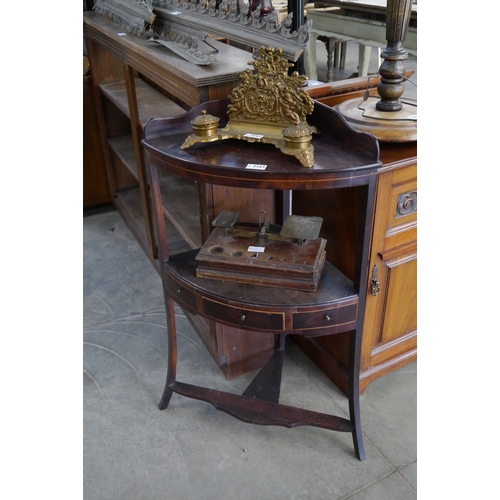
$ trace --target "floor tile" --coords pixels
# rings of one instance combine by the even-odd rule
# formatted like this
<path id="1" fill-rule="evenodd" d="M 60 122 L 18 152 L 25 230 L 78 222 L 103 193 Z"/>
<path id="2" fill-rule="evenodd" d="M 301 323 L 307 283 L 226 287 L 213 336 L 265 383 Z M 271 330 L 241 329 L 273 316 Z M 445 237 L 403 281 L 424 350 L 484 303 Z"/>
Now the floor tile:
<path id="1" fill-rule="evenodd" d="M 368 486 L 355 494 L 348 497 L 344 500 L 416 500 L 417 494 L 415 490 L 411 488 L 408 484 L 397 472 L 393 472 L 392 474 Z"/>
<path id="2" fill-rule="evenodd" d="M 84 326 L 100 323 L 131 314 L 163 306 L 161 279 L 122 219 L 116 210 L 107 213 L 85 217 L 83 227 L 83 298 Z"/>

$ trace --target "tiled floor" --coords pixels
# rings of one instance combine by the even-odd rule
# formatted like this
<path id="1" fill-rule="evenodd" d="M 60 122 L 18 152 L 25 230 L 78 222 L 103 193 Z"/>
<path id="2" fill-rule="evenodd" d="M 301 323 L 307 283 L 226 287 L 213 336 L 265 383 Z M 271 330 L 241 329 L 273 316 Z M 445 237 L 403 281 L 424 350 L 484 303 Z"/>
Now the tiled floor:
<path id="1" fill-rule="evenodd" d="M 290 429 L 245 424 L 215 409 L 209 404 L 174 395 L 168 410 L 160 411 L 157 407 L 164 386 L 166 366 L 166 327 L 160 278 L 115 210 L 83 217 L 84 256 L 84 401 L 84 500 L 235 500 L 342 500 L 404 500 L 417 498 L 417 449 L 416 430 L 417 364 L 413 363 L 372 383 L 361 398 L 361 412 L 366 458 L 362 463 L 354 455 L 350 435 L 309 427 Z M 292 342 L 286 348 L 282 393 L 282 402 L 347 416 L 347 399 Z M 204 384 L 217 389 L 238 392 L 245 388 L 249 380 L 247 376 L 230 381 L 225 379 L 182 313 L 177 310 L 179 349 L 179 376 L 184 381 Z M 356 71 L 356 49 L 352 49 L 345 72 L 337 72 L 340 80 Z M 326 73 L 326 66 L 319 63 L 319 78 Z"/>
<path id="2" fill-rule="evenodd" d="M 373 383 L 360 399 L 366 454 L 366 460 L 360 463 L 353 454 L 351 436 L 309 427 L 289 429 L 248 425 L 217 411 L 209 404 L 174 396 L 168 410 L 160 411 L 157 406 L 164 384 L 166 364 L 165 317 L 160 279 L 116 211 L 84 217 L 84 496 L 85 500 L 130 499 L 270 499 L 416 499 L 416 362 Z M 294 344 L 287 344 L 282 394 L 284 402 L 342 415 L 347 413 L 347 399 Z M 180 359 L 179 374 L 183 381 L 207 384 L 211 387 L 238 392 L 246 387 L 249 377 L 226 381 L 183 315 L 178 310 Z"/>

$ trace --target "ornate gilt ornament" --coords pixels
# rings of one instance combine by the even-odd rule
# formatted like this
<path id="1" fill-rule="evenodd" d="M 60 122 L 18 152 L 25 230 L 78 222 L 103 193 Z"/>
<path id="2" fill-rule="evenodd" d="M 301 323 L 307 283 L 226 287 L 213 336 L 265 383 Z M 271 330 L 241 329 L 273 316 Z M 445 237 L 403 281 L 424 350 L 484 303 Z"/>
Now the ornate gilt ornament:
<path id="1" fill-rule="evenodd" d="M 288 76 L 288 69 L 293 65 L 281 56 L 283 50 L 270 47 L 260 47 L 260 56 L 255 62 L 247 63 L 254 66 L 255 71 L 247 70 L 238 74 L 242 82 L 229 96 L 231 103 L 228 108 L 229 123 L 223 128 L 218 128 L 219 119 L 203 112 L 191 122 L 194 133 L 186 139 L 180 149 L 186 149 L 198 142 L 210 142 L 233 138 L 247 141 L 273 144 L 284 153 L 296 157 L 304 167 L 312 167 L 314 163 L 314 149 L 311 143 L 312 133 L 317 131 L 307 123 L 306 116 L 312 113 L 315 101 L 301 88 L 308 78 L 295 72 Z"/>

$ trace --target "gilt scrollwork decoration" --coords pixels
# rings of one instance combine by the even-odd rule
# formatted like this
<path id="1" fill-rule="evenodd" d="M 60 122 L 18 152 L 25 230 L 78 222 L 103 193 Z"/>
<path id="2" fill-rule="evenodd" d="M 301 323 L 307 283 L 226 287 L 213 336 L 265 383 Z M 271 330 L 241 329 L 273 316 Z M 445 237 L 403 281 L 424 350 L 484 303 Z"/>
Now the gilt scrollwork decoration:
<path id="1" fill-rule="evenodd" d="M 198 142 L 211 142 L 227 139 L 235 139 L 273 144 L 284 153 L 296 157 L 304 167 L 312 167 L 314 163 L 314 148 L 312 144 L 312 134 L 319 132 L 307 123 L 306 118 L 314 110 L 314 101 L 302 88 L 307 78 L 295 71 L 292 75 L 288 75 L 288 70 L 292 65 L 282 55 L 282 50 L 271 47 L 260 47 L 260 58 L 249 64 L 254 66 L 254 71 L 248 70 L 239 73 L 241 84 L 233 90 L 227 112 L 230 120 L 224 128 L 218 128 L 218 118 L 204 113 L 191 121 L 193 132 L 185 141 L 180 149 L 186 149 Z"/>

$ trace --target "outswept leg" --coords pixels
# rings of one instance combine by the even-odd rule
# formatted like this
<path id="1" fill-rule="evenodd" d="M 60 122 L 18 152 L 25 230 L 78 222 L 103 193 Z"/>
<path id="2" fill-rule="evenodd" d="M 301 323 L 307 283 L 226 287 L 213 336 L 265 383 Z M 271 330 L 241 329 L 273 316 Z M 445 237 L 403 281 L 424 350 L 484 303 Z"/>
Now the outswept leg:
<path id="1" fill-rule="evenodd" d="M 176 379 L 177 354 L 176 331 L 174 304 L 173 300 L 165 294 L 165 300 L 168 336 L 168 359 L 167 378 L 163 394 L 159 404 L 159 409 L 163 410 L 167 408 L 173 393 L 171 386 L 175 383 Z"/>
<path id="2" fill-rule="evenodd" d="M 349 379 L 348 394 L 350 419 L 353 427 L 352 434 L 356 457 L 360 460 L 364 460 L 365 454 L 361 426 L 360 410 L 359 391 L 360 361 L 361 332 L 355 331 L 351 331 L 350 338 L 349 373 Z"/>

